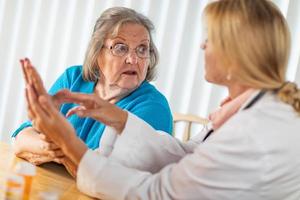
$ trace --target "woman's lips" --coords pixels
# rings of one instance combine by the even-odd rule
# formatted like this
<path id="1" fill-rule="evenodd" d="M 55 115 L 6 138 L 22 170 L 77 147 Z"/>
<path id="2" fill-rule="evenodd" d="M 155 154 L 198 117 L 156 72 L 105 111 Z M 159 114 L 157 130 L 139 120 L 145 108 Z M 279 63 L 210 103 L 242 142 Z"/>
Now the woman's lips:
<path id="1" fill-rule="evenodd" d="M 123 72 L 123 74 L 128 75 L 137 75 L 137 72 L 135 71 L 129 71 L 131 70 Z"/>

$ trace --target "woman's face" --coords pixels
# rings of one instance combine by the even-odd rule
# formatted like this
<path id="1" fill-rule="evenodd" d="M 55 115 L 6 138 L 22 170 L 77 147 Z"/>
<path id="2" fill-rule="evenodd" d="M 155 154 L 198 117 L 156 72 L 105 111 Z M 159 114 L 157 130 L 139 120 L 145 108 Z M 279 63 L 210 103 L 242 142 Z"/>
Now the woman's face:
<path id="1" fill-rule="evenodd" d="M 209 82 L 222 85 L 227 85 L 225 84 L 229 81 L 226 78 L 227 74 L 227 70 L 226 69 L 222 64 L 212 44 L 207 40 L 206 40 L 201 44 L 201 48 L 205 51 L 205 79 Z"/>
<path id="2" fill-rule="evenodd" d="M 145 79 L 150 61 L 150 57 L 144 58 L 138 57 L 146 51 L 148 52 L 150 43 L 150 38 L 149 34 L 147 30 L 144 26 L 137 24 L 128 23 L 123 25 L 119 29 L 119 31 L 115 37 L 108 37 L 104 42 L 104 46 L 100 52 L 97 60 L 100 71 L 100 77 L 101 81 L 104 81 L 105 85 L 115 86 L 121 89 L 131 90 L 137 88 Z M 125 52 L 128 47 L 128 52 L 123 55 L 117 52 Z M 136 51 L 139 51 L 140 55 L 137 55 Z"/>

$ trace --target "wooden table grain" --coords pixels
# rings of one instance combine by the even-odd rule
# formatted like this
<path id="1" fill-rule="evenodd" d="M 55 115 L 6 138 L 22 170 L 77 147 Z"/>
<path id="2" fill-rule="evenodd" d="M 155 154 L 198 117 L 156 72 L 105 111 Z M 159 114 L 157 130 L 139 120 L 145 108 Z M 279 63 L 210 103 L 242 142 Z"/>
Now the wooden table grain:
<path id="1" fill-rule="evenodd" d="M 76 188 L 76 184 L 75 179 L 71 177 L 63 166 L 53 163 L 49 163 L 37 167 L 37 173 L 33 180 L 30 196 L 30 199 L 40 199 L 41 193 L 49 192 L 58 194 L 59 199 L 81 200 L 88 200 L 94 198 L 89 197 L 82 193 Z M 21 159 L 15 157 L 11 146 L 0 141 L 0 199 L 4 199 L 6 178 L 14 164 L 17 162 L 22 161 Z"/>

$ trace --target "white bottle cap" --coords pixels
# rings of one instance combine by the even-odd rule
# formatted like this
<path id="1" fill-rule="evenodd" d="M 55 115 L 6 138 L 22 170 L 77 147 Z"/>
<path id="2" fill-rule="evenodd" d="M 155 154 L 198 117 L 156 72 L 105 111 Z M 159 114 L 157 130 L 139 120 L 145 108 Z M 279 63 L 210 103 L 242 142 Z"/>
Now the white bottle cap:
<path id="1" fill-rule="evenodd" d="M 36 166 L 28 162 L 22 161 L 20 162 L 18 162 L 15 167 L 15 172 L 19 174 L 21 174 L 27 176 L 35 176 L 36 174 Z"/>

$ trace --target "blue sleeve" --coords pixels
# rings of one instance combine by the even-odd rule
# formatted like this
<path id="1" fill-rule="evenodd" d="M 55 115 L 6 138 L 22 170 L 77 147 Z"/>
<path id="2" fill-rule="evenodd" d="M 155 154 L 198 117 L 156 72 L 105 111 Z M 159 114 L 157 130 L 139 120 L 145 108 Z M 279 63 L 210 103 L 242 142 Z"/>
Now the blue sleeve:
<path id="1" fill-rule="evenodd" d="M 146 102 L 148 101 L 141 103 L 136 107 L 133 109 L 129 111 L 142 119 L 153 127 L 154 129 L 163 131 L 168 133 L 172 136 L 173 126 L 173 120 L 171 112 L 168 105 L 162 104 L 164 103 L 154 102 Z"/>
<path id="2" fill-rule="evenodd" d="M 66 70 L 55 82 L 52 86 L 48 92 L 51 95 L 55 94 L 55 93 L 64 88 L 68 88 L 70 87 L 69 85 L 68 74 L 68 70 Z M 19 128 L 13 132 L 12 137 L 16 137 L 19 133 L 21 131 L 25 128 L 33 126 L 31 125 L 33 124 L 29 121 L 25 121 L 25 122 L 21 124 Z"/>
<path id="3" fill-rule="evenodd" d="M 66 70 L 55 82 L 52 86 L 48 92 L 51 96 L 52 95 L 56 94 L 59 90 L 63 89 L 67 89 L 70 88 L 70 81 L 68 77 L 69 77 L 68 72 L 68 70 Z"/>

